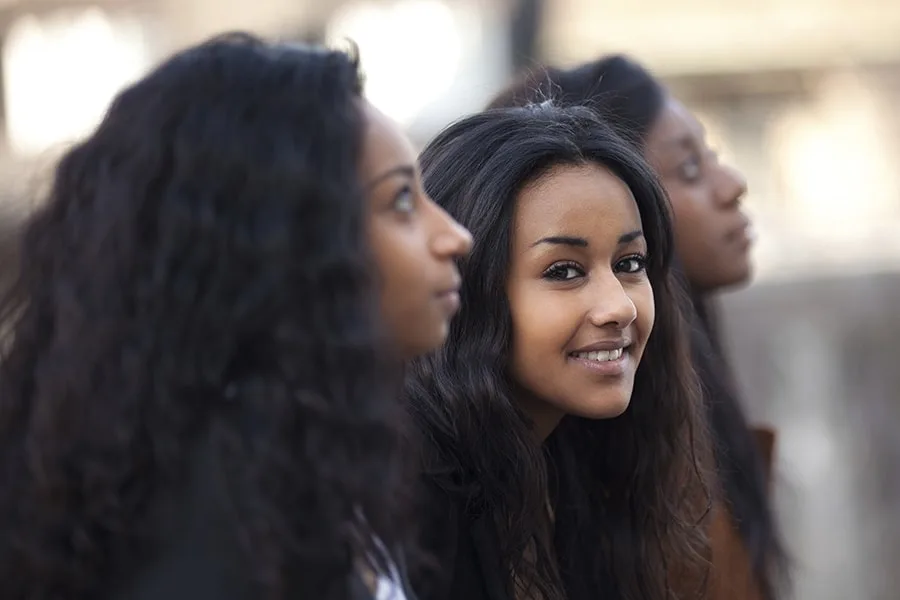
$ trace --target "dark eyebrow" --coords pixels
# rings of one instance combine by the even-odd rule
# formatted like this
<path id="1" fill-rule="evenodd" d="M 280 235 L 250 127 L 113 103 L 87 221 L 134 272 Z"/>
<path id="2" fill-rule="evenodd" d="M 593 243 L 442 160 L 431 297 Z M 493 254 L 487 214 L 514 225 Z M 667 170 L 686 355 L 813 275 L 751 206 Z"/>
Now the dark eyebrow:
<path id="1" fill-rule="evenodd" d="M 377 185 L 381 182 L 391 177 L 398 175 L 402 175 L 414 180 L 416 173 L 416 168 L 412 165 L 402 165 L 390 169 L 380 174 L 366 184 L 366 188 L 371 188 Z"/>
<path id="2" fill-rule="evenodd" d="M 620 245 L 625 245 L 639 238 L 644 237 L 644 234 L 642 230 L 634 230 L 619 237 L 618 243 Z"/>
<path id="3" fill-rule="evenodd" d="M 532 244 L 532 247 L 542 244 L 565 245 L 580 247 L 587 247 L 589 242 L 585 239 L 580 237 L 564 236 L 548 236 L 541 239 Z"/>
<path id="4" fill-rule="evenodd" d="M 532 247 L 542 244 L 563 245 L 579 247 L 588 247 L 589 244 L 586 238 L 572 236 L 548 236 L 541 239 L 532 244 Z M 625 245 L 635 240 L 644 236 L 643 230 L 635 230 L 620 236 L 618 241 L 618 245 Z"/>

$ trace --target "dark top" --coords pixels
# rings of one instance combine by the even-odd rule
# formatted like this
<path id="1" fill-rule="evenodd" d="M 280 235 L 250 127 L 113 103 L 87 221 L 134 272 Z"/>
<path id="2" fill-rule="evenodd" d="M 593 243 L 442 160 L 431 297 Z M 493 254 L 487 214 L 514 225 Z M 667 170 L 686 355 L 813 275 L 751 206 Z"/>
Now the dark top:
<path id="1" fill-rule="evenodd" d="M 466 498 L 443 489 L 431 480 L 422 479 L 418 491 L 423 513 L 420 545 L 427 559 L 436 563 L 430 568 L 421 570 L 413 579 L 412 586 L 420 600 L 514 600 L 501 564 L 498 537 L 489 519 L 467 507 Z"/>
<path id="2" fill-rule="evenodd" d="M 114 586 L 115 591 L 108 596 L 108 600 L 260 600 L 261 592 L 251 581 L 251 574 L 245 560 L 246 555 L 237 536 L 238 527 L 229 505 L 230 494 L 221 457 L 213 450 L 212 435 L 205 435 L 190 453 L 190 464 L 185 486 L 179 490 L 173 490 L 159 498 L 149 520 L 158 534 L 156 547 L 142 559 L 139 567 Z M 355 599 L 371 600 L 371 595 L 358 577 L 349 582 Z M 299 600 L 307 598 L 300 582 L 295 582 L 286 597 Z"/>

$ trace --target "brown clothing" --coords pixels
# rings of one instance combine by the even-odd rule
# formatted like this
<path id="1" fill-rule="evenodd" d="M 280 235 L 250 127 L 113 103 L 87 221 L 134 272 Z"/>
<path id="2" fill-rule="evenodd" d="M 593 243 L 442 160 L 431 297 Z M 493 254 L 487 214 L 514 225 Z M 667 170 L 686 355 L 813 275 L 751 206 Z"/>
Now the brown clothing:
<path id="1" fill-rule="evenodd" d="M 751 559 L 731 515 L 721 503 L 715 503 L 711 517 L 709 534 L 712 554 L 712 567 L 709 579 L 708 600 L 762 600 L 762 594 L 752 570 Z M 775 438 L 773 430 L 758 427 L 754 431 L 763 459 L 768 481 L 771 485 Z"/>

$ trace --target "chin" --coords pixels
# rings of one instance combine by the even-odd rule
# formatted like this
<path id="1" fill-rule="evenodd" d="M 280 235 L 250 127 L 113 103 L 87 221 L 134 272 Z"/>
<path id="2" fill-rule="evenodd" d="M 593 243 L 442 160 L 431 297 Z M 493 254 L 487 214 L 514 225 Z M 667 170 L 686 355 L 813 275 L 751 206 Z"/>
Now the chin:
<path id="1" fill-rule="evenodd" d="M 621 416 L 629 407 L 631 398 L 630 392 L 625 398 L 606 399 L 602 402 L 595 405 L 585 406 L 575 414 L 583 418 L 595 420 L 611 419 Z"/>
<path id="2" fill-rule="evenodd" d="M 703 282 L 692 282 L 699 291 L 706 293 L 711 293 L 739 289 L 746 286 L 751 282 L 754 273 L 753 264 L 748 260 L 737 264 L 731 264 L 712 272 L 708 273 Z"/>
<path id="3" fill-rule="evenodd" d="M 400 354 L 402 360 L 411 360 L 422 355 L 428 354 L 442 347 L 447 338 L 449 328 L 445 327 L 430 336 L 422 336 L 416 339 L 407 340 L 399 345 L 402 351 Z"/>
<path id="4" fill-rule="evenodd" d="M 746 267 L 733 273 L 728 274 L 728 276 L 722 278 L 722 282 L 716 287 L 719 289 L 729 289 L 742 288 L 748 286 L 752 280 L 754 272 L 751 264 L 747 264 Z"/>

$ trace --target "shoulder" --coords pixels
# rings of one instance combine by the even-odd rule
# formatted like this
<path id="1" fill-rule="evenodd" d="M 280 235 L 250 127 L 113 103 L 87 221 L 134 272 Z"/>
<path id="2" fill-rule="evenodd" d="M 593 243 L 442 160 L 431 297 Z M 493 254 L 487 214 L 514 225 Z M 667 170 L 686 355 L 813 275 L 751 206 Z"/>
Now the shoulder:
<path id="1" fill-rule="evenodd" d="M 761 591 L 753 569 L 751 558 L 743 541 L 733 516 L 724 504 L 718 503 L 714 506 L 709 532 L 712 551 L 711 569 L 708 581 L 708 599 L 713 600 L 760 600 L 764 597 Z"/>
<path id="2" fill-rule="evenodd" d="M 204 600 L 242 600 L 254 597 L 252 578 L 246 563 L 246 556 L 239 538 L 234 515 L 224 507 L 229 506 L 228 493 L 223 466 L 212 442 L 212 437 L 207 431 L 185 452 L 186 468 L 184 478 L 157 493 L 147 516 L 154 536 L 143 562 L 116 586 L 117 592 L 110 597 L 115 600 Z"/>
<path id="3" fill-rule="evenodd" d="M 774 468 L 776 443 L 776 432 L 773 428 L 765 426 L 756 426 L 751 429 L 761 456 L 767 480 L 767 484 L 771 485 Z"/>
<path id="4" fill-rule="evenodd" d="M 431 477 L 422 474 L 418 479 L 415 489 L 414 501 L 419 525 L 418 541 L 421 548 L 432 556 L 446 558 L 453 555 L 461 530 L 464 526 L 465 499 Z"/>
<path id="5" fill-rule="evenodd" d="M 466 502 L 434 478 L 423 475 L 418 478 L 415 489 L 415 507 L 417 523 L 416 556 L 410 569 L 411 587 L 421 600 L 449 600 L 453 598 L 450 592 L 456 578 L 460 551 L 465 552 L 469 532 L 464 514 Z"/>

